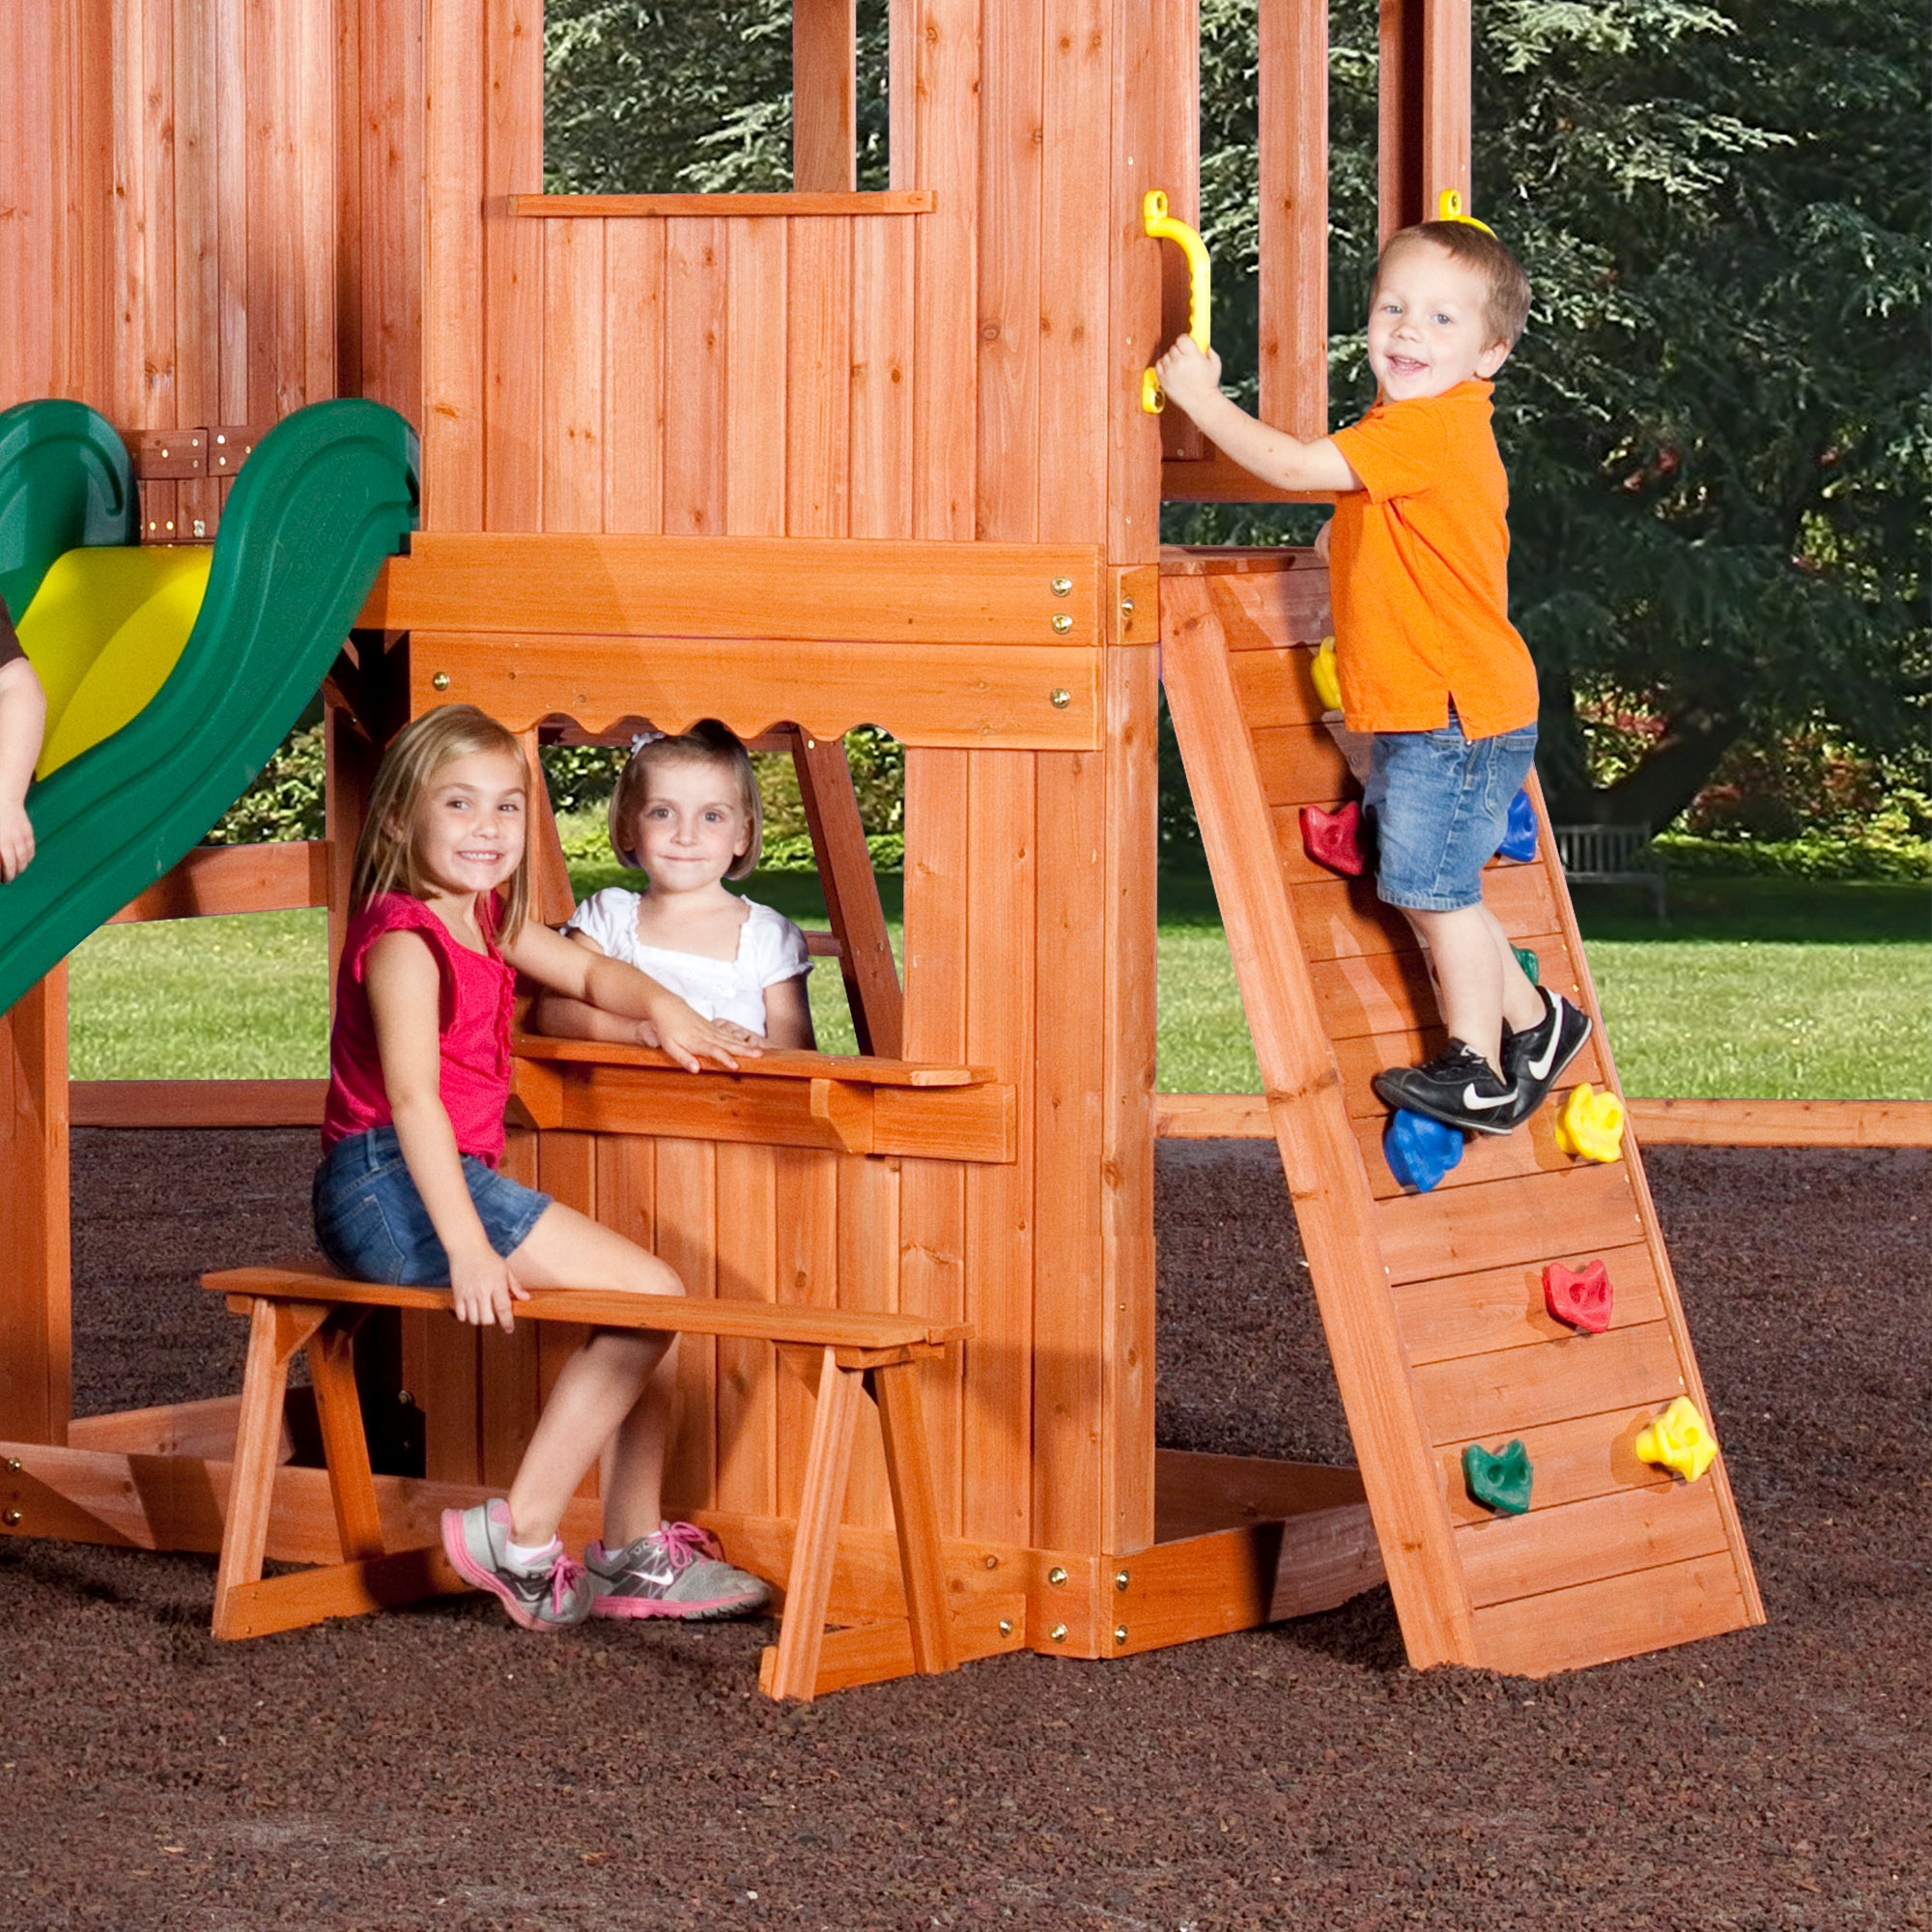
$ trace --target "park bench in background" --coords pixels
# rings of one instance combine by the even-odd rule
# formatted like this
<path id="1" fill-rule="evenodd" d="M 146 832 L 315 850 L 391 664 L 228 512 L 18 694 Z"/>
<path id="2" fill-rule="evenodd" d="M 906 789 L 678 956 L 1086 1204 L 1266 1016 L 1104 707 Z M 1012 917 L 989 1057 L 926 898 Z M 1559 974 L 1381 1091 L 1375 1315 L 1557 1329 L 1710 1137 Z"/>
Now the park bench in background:
<path id="1" fill-rule="evenodd" d="M 918 1380 L 920 1361 L 970 1337 L 968 1325 L 919 1317 L 732 1299 L 556 1290 L 535 1292 L 516 1309 L 518 1320 L 764 1341 L 815 1357 L 817 1398 L 778 1643 L 763 1653 L 759 1684 L 769 1696 L 796 1698 L 905 1671 L 942 1672 L 958 1661 L 948 1613 L 936 1502 Z M 438 1548 L 387 1548 L 363 1428 L 351 1353 L 355 1328 L 377 1306 L 449 1313 L 446 1292 L 347 1281 L 311 1260 L 208 1274 L 202 1282 L 251 1323 L 214 1602 L 213 1634 L 224 1638 L 251 1636 L 468 1588 Z M 826 1634 L 825 1619 L 861 1393 L 872 1396 L 879 1413 L 906 1609 L 906 1618 Z M 306 1350 L 343 1561 L 262 1578 L 290 1361 Z"/>
<path id="2" fill-rule="evenodd" d="M 1634 884 L 1651 893 L 1659 921 L 1667 920 L 1667 879 L 1662 858 L 1651 845 L 1652 834 L 1648 826 L 1591 824 L 1587 825 L 1556 825 L 1551 828 L 1565 874 L 1571 884 Z"/>

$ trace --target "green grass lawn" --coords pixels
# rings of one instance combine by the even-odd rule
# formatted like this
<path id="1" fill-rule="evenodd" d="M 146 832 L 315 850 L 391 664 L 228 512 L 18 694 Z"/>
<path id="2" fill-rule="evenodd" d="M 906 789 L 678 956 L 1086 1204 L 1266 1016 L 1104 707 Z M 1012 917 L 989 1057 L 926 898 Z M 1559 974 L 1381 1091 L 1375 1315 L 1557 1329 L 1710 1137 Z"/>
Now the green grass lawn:
<path id="1" fill-rule="evenodd" d="M 1642 901 L 1605 893 L 1579 898 L 1579 914 L 1625 1088 L 1637 1095 L 1932 1098 L 1932 892 L 1916 886 L 1700 878 L 1673 883 L 1670 924 L 1659 927 Z M 75 1078 L 314 1077 L 326 1071 L 325 926 L 319 911 L 103 928 L 72 955 L 71 1065 Z M 1254 1091 L 1259 1080 L 1211 890 L 1205 878 L 1164 880 L 1161 898 L 1159 1082 L 1164 1091 Z M 824 1047 L 850 1052 L 854 1040 L 837 967 L 821 960 L 812 976 L 812 1006 Z M 805 875 L 774 875 L 755 881 L 753 895 L 805 924 L 823 923 L 817 881 Z M 882 881 L 895 945 L 898 939 L 899 882 Z M 616 880 L 614 868 L 580 873 L 580 892 Z"/>

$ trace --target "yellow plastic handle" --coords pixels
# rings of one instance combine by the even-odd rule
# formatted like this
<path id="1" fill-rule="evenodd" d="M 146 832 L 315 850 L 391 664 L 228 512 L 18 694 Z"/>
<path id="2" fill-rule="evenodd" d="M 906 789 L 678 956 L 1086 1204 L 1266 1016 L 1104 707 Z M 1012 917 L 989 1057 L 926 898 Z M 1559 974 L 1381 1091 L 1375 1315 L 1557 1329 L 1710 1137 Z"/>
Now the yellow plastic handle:
<path id="1" fill-rule="evenodd" d="M 1205 354 L 1210 347 L 1210 270 L 1208 250 L 1200 235 L 1191 227 L 1169 213 L 1166 193 L 1151 188 L 1144 197 L 1143 210 L 1144 232 L 1151 239 L 1171 241 L 1180 246 L 1187 262 L 1189 276 L 1189 335 Z M 1142 406 L 1145 412 L 1159 413 L 1166 402 L 1152 367 L 1143 372 Z"/>

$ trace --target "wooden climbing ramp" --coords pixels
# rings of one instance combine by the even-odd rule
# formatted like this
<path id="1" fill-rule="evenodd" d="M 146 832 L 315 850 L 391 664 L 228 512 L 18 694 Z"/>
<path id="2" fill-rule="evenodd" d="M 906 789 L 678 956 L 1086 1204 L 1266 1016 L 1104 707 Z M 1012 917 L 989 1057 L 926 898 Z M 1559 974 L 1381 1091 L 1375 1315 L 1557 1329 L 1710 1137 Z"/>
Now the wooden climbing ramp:
<path id="1" fill-rule="evenodd" d="M 1388 1113 L 1369 1086 L 1378 1067 L 1417 1061 L 1441 1041 L 1427 967 L 1403 919 L 1376 899 L 1371 879 L 1343 877 L 1304 856 L 1299 808 L 1336 808 L 1358 792 L 1314 692 L 1311 646 L 1327 626 L 1325 569 L 1309 552 L 1169 554 L 1162 571 L 1163 676 L 1247 1010 L 1270 1114 L 1409 1658 L 1418 1667 L 1452 1662 L 1535 1677 L 1763 1622 L 1764 1615 L 1721 1457 L 1694 1483 L 1637 1460 L 1635 1438 L 1679 1396 L 1710 1414 L 1636 1146 L 1628 1133 L 1614 1162 L 1573 1159 L 1555 1145 L 1556 1102 L 1574 1085 L 1618 1086 L 1575 919 L 1539 797 L 1537 858 L 1492 869 L 1487 897 L 1518 947 L 1535 951 L 1542 980 L 1588 1010 L 1596 1035 L 1531 1124 L 1506 1137 L 1476 1139 L 1434 1191 L 1406 1192 L 1391 1175 L 1380 1143 Z M 1603 1260 L 1615 1289 L 1610 1326 L 1595 1335 L 1559 1324 L 1545 1309 L 1544 1267 Z M 1468 1498 L 1462 1454 L 1471 1442 L 1495 1451 L 1520 1438 L 1535 1472 L 1528 1512 L 1498 1516 Z"/>

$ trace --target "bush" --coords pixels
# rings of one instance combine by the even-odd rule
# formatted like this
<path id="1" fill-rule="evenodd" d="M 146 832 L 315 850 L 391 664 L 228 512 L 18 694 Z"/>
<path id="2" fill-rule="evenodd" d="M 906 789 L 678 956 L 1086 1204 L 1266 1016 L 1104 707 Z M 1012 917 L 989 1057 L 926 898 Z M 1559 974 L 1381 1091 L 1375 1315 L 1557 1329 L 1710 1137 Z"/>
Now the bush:
<path id="1" fill-rule="evenodd" d="M 323 725 L 319 723 L 293 730 L 253 783 L 208 835 L 208 844 L 235 844 L 320 839 L 326 836 L 326 759 Z"/>

